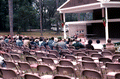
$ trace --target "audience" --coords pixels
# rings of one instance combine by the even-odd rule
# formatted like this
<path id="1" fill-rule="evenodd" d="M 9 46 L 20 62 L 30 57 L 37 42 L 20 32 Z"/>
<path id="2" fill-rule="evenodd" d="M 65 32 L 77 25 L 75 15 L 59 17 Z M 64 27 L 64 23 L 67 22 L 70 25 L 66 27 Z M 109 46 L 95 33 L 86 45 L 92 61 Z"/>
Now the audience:
<path id="1" fill-rule="evenodd" d="M 61 51 L 62 50 L 58 51 L 58 55 L 59 54 L 62 56 L 56 55 L 56 58 L 57 56 L 56 61 L 58 57 L 58 61 L 64 58 L 65 60 L 69 61 L 69 59 L 69 58 L 74 57 L 75 57 L 75 55 L 74 53 L 73 55 L 69 57 L 69 55 L 73 54 L 71 53 L 73 50 L 76 50 L 78 50 L 86 47 L 86 49 L 94 50 L 95 49 L 103 49 L 103 45 L 101 43 L 100 45 L 100 40 L 96 40 L 96 44 L 92 45 L 92 40 L 88 40 L 88 44 L 85 45 L 82 43 L 80 38 L 75 39 L 71 40 L 70 38 L 66 41 L 65 39 L 59 38 L 59 39 L 52 37 L 48 40 L 48 38 L 44 39 L 43 37 L 40 37 L 40 39 L 36 38 L 34 40 L 34 37 L 31 37 L 29 41 L 29 37 L 25 36 L 25 37 L 18 36 L 14 37 L 14 41 L 17 43 L 13 43 L 13 46 L 12 44 L 11 49 L 17 48 L 19 49 L 23 47 L 24 48 L 20 50 L 23 51 L 27 49 L 24 47 L 29 47 L 28 50 L 33 51 L 31 50 L 35 51 L 34 50 L 36 51 L 37 46 L 39 48 L 42 46 L 44 46 L 46 49 L 47 45 L 51 48 L 49 49 L 47 50 L 42 51 L 43 50 L 39 49 L 40 53 L 41 51 L 44 52 L 45 54 L 48 54 L 48 51 L 51 49 L 52 51 L 53 49 L 53 45 L 56 49 L 54 50 L 60 50 L 57 48 L 67 49 L 67 43 L 69 47 L 71 44 L 73 48 L 74 49 L 72 50 L 69 50 L 69 53 L 68 52 L 67 50 L 67 54 L 70 54 L 68 55 L 68 59 L 66 54 L 65 57 L 64 57 L 64 53 L 63 55 Z M 111 43 L 111 39 L 108 39 L 108 43 L 106 45 L 106 49 L 107 49 L 114 53 L 115 52 L 115 48 L 113 43 Z M 8 48 L 11 44 L 9 46 L 9 42 L 5 41 L 3 36 L 0 36 L 0 44 L 4 44 L 3 43 L 7 44 L 5 48 L 6 51 L 7 49 Z M 4 59 L 1 54 L 0 59 L 1 68 L 2 67 L 7 67 L 7 64 L 5 64 Z M 77 64 L 78 66 L 77 59 L 75 58 L 73 59 L 76 61 L 70 60 L 70 62 L 74 64 L 75 62 L 76 66 L 73 67 L 76 69 L 78 68 Z M 64 70 L 63 73 L 65 75 L 69 74 L 68 73 L 68 71 Z M 33 53 L 35 54 L 33 55 L 34 54 L 30 55 L 36 58 L 35 53 L 36 52 L 30 52 Z M 34 66 L 34 64 L 31 64 L 31 66 Z M 7 37 L 4 38 L 7 40 Z M 53 65 L 55 67 L 56 67 L 56 63 L 55 66 Z M 33 45 L 34 49 L 32 47 Z M 21 58 L 21 59 L 25 60 L 22 58 Z M 10 52 L 5 52 L 8 53 Z M 81 64 L 83 63 L 78 63 Z M 0 50 L 1 52 L 1 48 Z M 22 55 L 24 55 L 23 53 Z M 47 59 L 47 55 L 46 56 Z M 26 60 L 25 62 L 27 62 Z M 41 62 L 43 62 L 42 60 Z M 59 65 L 61 65 L 60 63 Z M 8 44 L 8 47 L 7 46 Z M 75 49 L 74 48 L 75 46 Z M 36 67 L 36 64 L 35 65 Z"/>
<path id="2" fill-rule="evenodd" d="M 88 44 L 86 46 L 87 49 L 94 50 L 93 44 L 92 46 L 91 43 L 92 45 L 92 40 L 88 40 Z"/>

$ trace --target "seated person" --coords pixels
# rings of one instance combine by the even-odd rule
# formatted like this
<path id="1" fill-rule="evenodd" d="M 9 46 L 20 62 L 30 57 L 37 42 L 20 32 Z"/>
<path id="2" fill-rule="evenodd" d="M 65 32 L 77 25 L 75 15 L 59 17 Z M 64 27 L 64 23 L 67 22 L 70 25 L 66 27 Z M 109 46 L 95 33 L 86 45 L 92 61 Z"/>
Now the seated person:
<path id="1" fill-rule="evenodd" d="M 0 58 L 0 63 L 1 67 L 6 67 L 4 60 L 4 59 L 1 55 Z"/>
<path id="2" fill-rule="evenodd" d="M 9 40 L 7 36 L 6 35 L 4 40 L 7 44 L 9 41 Z"/>
<path id="3" fill-rule="evenodd" d="M 83 46 L 80 42 L 82 41 L 80 39 L 76 39 L 76 43 L 73 44 L 73 45 L 75 48 L 77 50 L 81 48 L 84 48 L 84 44 Z"/>
<path id="4" fill-rule="evenodd" d="M 57 45 L 61 47 L 63 49 L 67 49 L 66 42 L 65 44 L 64 39 L 58 39 L 58 41 Z"/>
<path id="5" fill-rule="evenodd" d="M 107 41 L 108 43 L 106 45 L 106 49 L 112 52 L 113 54 L 115 51 L 115 47 L 113 43 L 111 43 L 111 39 L 108 39 Z"/>
<path id="6" fill-rule="evenodd" d="M 94 50 L 93 44 L 92 46 L 91 43 L 92 45 L 92 40 L 88 40 L 88 44 L 86 45 L 86 49 Z"/>
<path id="7" fill-rule="evenodd" d="M 16 40 L 16 45 L 20 47 L 23 45 L 22 38 L 23 37 L 19 36 L 19 39 Z"/>
<path id="8" fill-rule="evenodd" d="M 86 43 L 86 37 L 83 36 L 85 35 L 81 33 L 78 38 L 81 39 L 81 42 L 84 46 Z"/>
<path id="9" fill-rule="evenodd" d="M 100 40 L 96 40 L 96 43 L 98 43 L 93 45 L 94 47 L 94 49 L 101 49 L 102 50 L 103 49 L 103 45 L 101 43 L 100 45 Z"/>

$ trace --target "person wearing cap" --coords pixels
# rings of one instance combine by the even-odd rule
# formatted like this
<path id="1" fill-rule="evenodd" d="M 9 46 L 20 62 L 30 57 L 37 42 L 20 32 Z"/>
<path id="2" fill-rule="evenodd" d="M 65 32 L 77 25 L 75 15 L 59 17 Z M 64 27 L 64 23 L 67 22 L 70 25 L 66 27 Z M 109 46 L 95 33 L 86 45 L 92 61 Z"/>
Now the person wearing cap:
<path id="1" fill-rule="evenodd" d="M 77 38 L 75 43 L 73 45 L 75 48 L 77 50 L 81 48 L 85 48 L 83 47 L 85 46 L 80 43 L 81 41 L 81 40 Z"/>

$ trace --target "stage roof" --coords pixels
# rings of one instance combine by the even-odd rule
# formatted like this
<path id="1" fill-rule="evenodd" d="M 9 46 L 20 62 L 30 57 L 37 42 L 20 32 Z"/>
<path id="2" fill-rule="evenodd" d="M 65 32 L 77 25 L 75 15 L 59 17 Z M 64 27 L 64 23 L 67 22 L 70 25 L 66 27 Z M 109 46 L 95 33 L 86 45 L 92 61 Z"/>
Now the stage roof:
<path id="1" fill-rule="evenodd" d="M 116 1 L 104 2 L 99 2 L 87 4 L 75 6 L 72 7 L 62 8 L 64 6 L 69 2 L 69 0 L 67 1 L 61 6 L 57 9 L 60 13 L 77 13 L 89 11 L 97 9 L 101 9 L 106 7 L 109 8 L 120 8 L 120 2 Z"/>

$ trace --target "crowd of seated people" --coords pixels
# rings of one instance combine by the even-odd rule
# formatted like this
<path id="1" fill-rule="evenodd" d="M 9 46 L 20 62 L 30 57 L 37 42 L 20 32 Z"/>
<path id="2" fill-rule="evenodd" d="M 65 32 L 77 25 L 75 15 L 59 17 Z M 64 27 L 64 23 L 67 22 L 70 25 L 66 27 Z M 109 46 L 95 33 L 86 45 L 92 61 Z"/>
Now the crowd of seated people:
<path id="1" fill-rule="evenodd" d="M 74 63 L 73 69 L 77 72 L 84 73 L 79 71 L 81 71 L 79 67 L 81 60 L 79 60 L 78 54 L 79 55 L 81 54 L 87 57 L 92 58 L 92 57 L 93 56 L 86 52 L 91 51 L 97 49 L 101 49 L 101 51 L 105 51 L 103 50 L 105 49 L 109 51 L 113 53 L 112 54 L 113 56 L 115 52 L 114 45 L 115 44 L 111 43 L 111 39 L 108 39 L 108 43 L 107 43 L 105 48 L 103 46 L 100 42 L 100 40 L 96 40 L 96 44 L 92 44 L 93 42 L 92 40 L 88 40 L 88 42 L 87 43 L 83 43 L 80 38 L 70 38 L 66 39 L 58 38 L 50 37 L 52 38 L 36 37 L 31 37 L 19 35 L 13 36 L 15 38 L 13 38 L 8 35 L 9 36 L 0 36 L 0 52 L 1 56 L 0 57 L 0 61 L 1 67 L 7 67 L 5 63 L 3 61 L 5 60 L 6 62 L 6 57 L 4 60 L 4 54 L 6 53 L 12 56 L 12 52 L 13 53 L 17 52 L 16 54 L 20 55 L 22 57 L 21 59 L 26 62 L 29 63 L 27 60 L 28 59 L 24 60 L 27 56 L 26 56 L 25 52 L 29 53 L 30 51 L 30 54 L 26 54 L 35 57 L 37 60 L 37 54 L 42 54 L 43 57 L 40 57 L 42 61 L 39 62 L 46 62 L 42 60 L 45 58 L 49 58 L 49 56 L 54 57 L 54 59 L 52 60 L 58 60 L 58 63 L 52 66 L 55 66 L 57 71 L 58 66 L 59 68 L 58 64 L 62 65 L 61 64 L 59 61 L 62 61 L 62 59 L 67 59 L 68 61 L 72 62 L 73 65 Z M 67 73 L 70 71 L 65 70 L 63 70 L 64 74 L 63 75 L 69 74 Z M 56 52 L 59 54 L 57 55 L 51 54 L 50 51 Z M 100 53 L 99 53 L 102 58 L 102 52 Z M 19 52 L 22 52 L 22 54 L 19 54 L 18 51 L 19 50 Z M 73 47 L 72 49 L 68 49 L 71 47 Z M 46 49 L 44 50 L 40 49 L 42 48 Z M 52 62 L 52 61 L 49 61 L 49 63 Z M 83 59 L 81 56 L 80 58 Z M 65 62 L 67 60 L 63 61 Z M 47 65 L 50 66 L 50 65 L 51 64 Z M 59 56 L 62 55 L 64 56 Z M 103 79 L 105 78 L 100 78 Z M 16 49 L 17 51 L 15 51 Z M 107 55 L 106 57 L 108 57 Z M 112 59 L 111 57 L 110 59 Z M 37 67 L 36 69 L 38 69 Z M 77 69 L 78 71 L 76 71 Z M 57 72 L 59 72 L 58 70 Z M 40 74 L 39 76 L 41 76 Z M 82 62 L 83 64 L 83 61 Z"/>
<path id="2" fill-rule="evenodd" d="M 76 50 L 83 49 L 84 49 L 84 48 L 93 50 L 95 49 L 99 49 L 103 50 L 104 48 L 102 44 L 100 44 L 100 40 L 96 40 L 96 44 L 92 44 L 92 40 L 88 40 L 88 42 L 85 42 L 83 43 L 82 39 L 78 37 L 79 38 L 75 38 L 61 39 L 60 37 L 60 39 L 52 37 L 50 38 L 39 37 L 41 38 L 35 37 L 36 38 L 32 37 L 24 36 L 21 35 L 17 36 L 18 35 L 13 36 L 13 39 L 11 39 L 10 35 L 7 36 L 0 36 L 0 43 L 7 43 L 12 42 L 16 43 L 17 46 L 22 47 L 20 46 L 29 47 L 31 49 L 32 49 L 31 46 L 34 46 L 34 50 L 38 45 L 39 47 L 44 46 L 46 49 L 46 45 L 50 47 L 51 50 L 53 50 L 53 47 L 57 47 L 59 46 L 63 49 L 67 49 L 68 46 L 74 46 Z M 113 43 L 111 43 L 111 39 L 108 39 L 108 43 L 106 45 L 105 49 L 107 49 L 111 51 L 111 52 L 115 52 L 115 48 Z"/>

